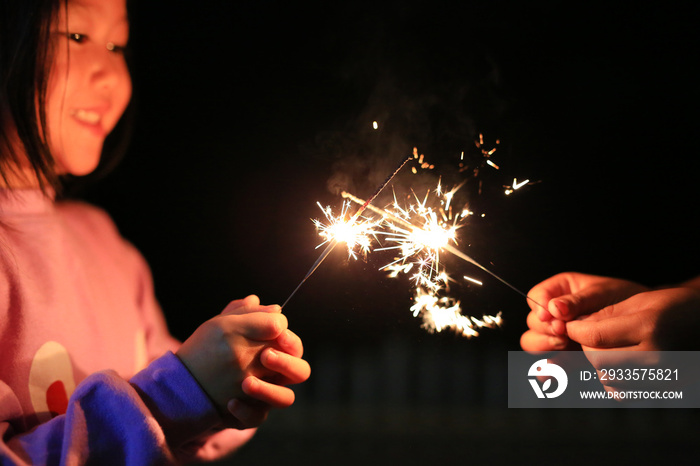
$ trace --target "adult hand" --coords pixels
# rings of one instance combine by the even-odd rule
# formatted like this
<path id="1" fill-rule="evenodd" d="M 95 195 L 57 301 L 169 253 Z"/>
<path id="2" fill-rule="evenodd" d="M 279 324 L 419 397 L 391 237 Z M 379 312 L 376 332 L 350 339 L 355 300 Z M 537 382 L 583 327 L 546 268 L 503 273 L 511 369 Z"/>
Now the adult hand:
<path id="1" fill-rule="evenodd" d="M 581 344 L 584 351 L 611 349 L 623 351 L 630 350 L 653 351 L 679 351 L 698 350 L 700 333 L 700 290 L 692 288 L 678 287 L 644 292 L 605 307 L 599 311 L 579 319 L 565 323 L 569 338 Z"/>
<path id="2" fill-rule="evenodd" d="M 641 292 L 648 291 L 647 287 L 630 281 L 606 277 L 570 272 L 565 272 L 551 277 L 532 288 L 528 294 L 528 303 L 531 309 L 527 319 L 529 329 L 521 336 L 521 348 L 531 352 L 573 349 L 579 346 L 568 339 L 566 322 L 597 311 L 607 306 L 621 301 Z"/>

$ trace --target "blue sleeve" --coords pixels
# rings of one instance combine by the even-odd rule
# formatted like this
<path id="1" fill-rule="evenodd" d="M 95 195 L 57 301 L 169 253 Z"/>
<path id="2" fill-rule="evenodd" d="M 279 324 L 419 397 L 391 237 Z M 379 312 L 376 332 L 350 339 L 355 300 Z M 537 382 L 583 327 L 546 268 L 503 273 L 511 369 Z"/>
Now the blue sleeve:
<path id="1" fill-rule="evenodd" d="M 179 449 L 189 441 L 218 425 L 221 419 L 213 404 L 174 353 L 168 352 L 137 374 L 128 382 L 111 370 L 92 374 L 79 384 L 71 397 L 65 414 L 58 416 L 26 433 L 12 436 L 5 430 L 0 448 L 0 464 L 19 464 L 26 462 L 33 464 L 120 464 L 137 465 L 170 464 L 176 462 Z"/>

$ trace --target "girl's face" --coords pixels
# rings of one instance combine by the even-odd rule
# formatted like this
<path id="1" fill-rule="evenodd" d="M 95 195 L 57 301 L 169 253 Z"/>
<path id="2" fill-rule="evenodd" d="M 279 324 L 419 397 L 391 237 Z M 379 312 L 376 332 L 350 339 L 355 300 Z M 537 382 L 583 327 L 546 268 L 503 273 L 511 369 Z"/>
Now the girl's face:
<path id="1" fill-rule="evenodd" d="M 63 174 L 84 175 L 90 173 L 97 167 L 106 135 L 113 129 L 123 113 L 131 97 L 131 81 L 122 50 L 127 44 L 129 29 L 126 8 L 126 0 L 68 0 L 67 10 L 62 4 L 58 22 L 52 30 L 55 37 L 55 57 L 52 65 L 46 100 L 46 114 L 50 149 L 57 164 L 57 172 Z"/>

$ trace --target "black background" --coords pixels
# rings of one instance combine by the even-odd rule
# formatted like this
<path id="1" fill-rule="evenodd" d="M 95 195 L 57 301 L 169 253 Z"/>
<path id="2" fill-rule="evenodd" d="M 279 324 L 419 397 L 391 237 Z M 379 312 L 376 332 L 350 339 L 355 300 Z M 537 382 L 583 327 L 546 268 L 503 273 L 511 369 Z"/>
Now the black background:
<path id="1" fill-rule="evenodd" d="M 143 252 L 153 269 L 157 294 L 174 335 L 183 339 L 232 300 L 255 292 L 265 303 L 283 302 L 318 256 L 316 233 L 310 219 L 322 215 L 315 201 L 338 208 L 342 199 L 327 187 L 342 163 L 355 194 L 365 198 L 414 146 L 452 178 L 461 151 L 474 154 L 474 141 L 481 132 L 489 145 L 500 140 L 494 158 L 502 170 L 482 170 L 483 192 L 468 202 L 487 217 L 474 219 L 463 231 L 465 250 L 524 292 L 553 273 L 569 270 L 624 277 L 654 286 L 696 276 L 698 248 L 696 221 L 698 161 L 698 7 L 691 1 L 668 2 L 424 1 L 380 2 L 136 2 L 131 6 L 136 128 L 127 157 L 115 171 L 83 194 L 112 213 L 123 234 Z M 388 340 L 418 355 L 423 348 L 446 356 L 505 359 L 507 350 L 518 350 L 528 308 L 523 297 L 465 263 L 446 258 L 452 274 L 480 276 L 485 286 L 458 288 L 458 297 L 471 314 L 504 312 L 505 326 L 474 339 L 425 332 L 409 311 L 411 292 L 407 279 L 390 279 L 377 270 L 383 256 L 353 262 L 338 248 L 284 308 L 292 329 L 303 338 L 314 375 L 298 392 L 297 421 L 272 418 L 238 459 L 264 465 L 279 457 L 335 463 L 383 458 L 429 461 L 432 457 L 534 463 L 543 450 L 531 449 L 531 440 L 563 457 L 602 447 L 609 453 L 644 438 L 656 445 L 661 424 L 692 432 L 693 414 L 635 412 L 601 423 L 596 413 L 512 413 L 485 382 L 461 407 L 484 418 L 462 419 L 452 441 L 435 452 L 429 446 L 446 427 L 419 427 L 427 416 L 417 416 L 412 434 L 368 428 L 354 434 L 342 430 L 343 417 L 328 417 L 327 428 L 313 430 L 308 415 L 317 406 L 348 404 L 352 374 L 341 355 L 366 352 L 369 365 Z M 427 403 L 409 389 L 402 398 L 384 394 L 372 407 L 399 406 L 405 413 L 421 402 L 428 413 L 451 411 L 439 398 Z M 506 198 L 502 185 L 515 177 L 538 182 Z M 651 451 L 681 453 L 689 445 L 671 433 L 664 446 Z M 323 386 L 338 383 L 337 396 L 328 398 Z M 605 431 L 605 440 L 590 439 L 595 430 Z M 380 131 L 371 130 L 372 120 L 380 121 Z M 475 437 L 481 444 L 462 450 Z M 464 193 L 474 194 L 472 179 Z"/>

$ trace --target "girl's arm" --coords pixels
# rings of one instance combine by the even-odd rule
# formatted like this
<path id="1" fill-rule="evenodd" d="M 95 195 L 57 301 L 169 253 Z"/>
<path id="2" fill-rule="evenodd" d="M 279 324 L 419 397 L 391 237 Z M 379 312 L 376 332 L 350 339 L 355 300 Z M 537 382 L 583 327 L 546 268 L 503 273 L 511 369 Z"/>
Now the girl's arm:
<path id="1" fill-rule="evenodd" d="M 16 434 L 13 423 L 21 414 L 15 396 L 5 384 L 0 385 L 2 404 L 0 455 L 3 464 L 59 464 L 89 462 L 95 464 L 157 464 L 170 463 L 192 454 L 199 455 L 187 445 L 220 424 L 221 419 L 215 407 L 177 357 L 169 352 L 127 381 L 112 371 L 99 372 L 91 375 L 78 385 L 70 399 L 66 412 L 26 433 Z M 246 439 L 252 434 L 239 431 Z"/>

